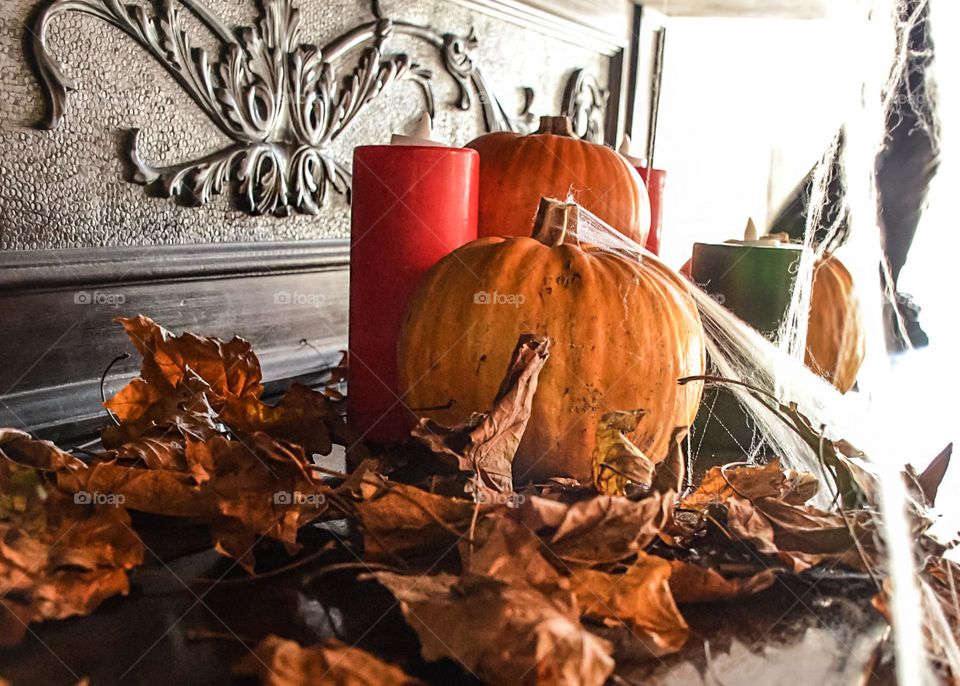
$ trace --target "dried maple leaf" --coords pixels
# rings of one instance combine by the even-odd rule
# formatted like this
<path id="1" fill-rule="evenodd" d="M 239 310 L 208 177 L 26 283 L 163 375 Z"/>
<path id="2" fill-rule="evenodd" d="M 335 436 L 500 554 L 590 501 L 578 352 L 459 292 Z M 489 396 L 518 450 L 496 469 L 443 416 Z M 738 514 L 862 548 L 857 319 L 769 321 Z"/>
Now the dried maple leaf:
<path id="1" fill-rule="evenodd" d="M 163 515 L 199 518 L 209 522 L 216 548 L 221 552 L 238 560 L 245 569 L 252 572 L 254 543 L 260 538 L 267 537 L 285 543 L 290 551 L 296 550 L 296 538 L 299 527 L 322 514 L 326 507 L 329 488 L 316 482 L 310 475 L 310 464 L 299 446 L 275 440 L 265 434 L 256 433 L 236 441 L 217 435 L 203 442 L 187 439 L 181 468 L 151 468 L 144 464 L 95 459 L 78 469 L 57 472 L 59 486 L 69 492 L 100 492 L 122 497 L 125 505 L 131 509 Z"/>
<path id="2" fill-rule="evenodd" d="M 265 536 L 283 543 L 291 553 L 298 549 L 296 541 L 299 528 L 319 516 L 327 508 L 328 487 L 313 480 L 308 473 L 309 467 L 301 447 L 276 441 L 264 434 L 253 434 L 244 442 L 217 437 L 205 442 L 187 442 L 187 462 L 194 468 L 194 474 L 203 474 L 202 488 L 214 493 L 219 515 L 210 522 L 217 549 L 235 559 L 250 572 L 253 568 L 252 550 L 257 539 Z"/>
<path id="3" fill-rule="evenodd" d="M 221 403 L 225 397 L 258 398 L 262 390 L 260 366 L 248 343 L 237 337 L 228 343 L 187 333 L 177 337 L 145 316 L 118 319 L 143 358 L 140 375 L 104 404 L 120 420 L 120 426 L 110 427 L 103 432 L 103 442 L 109 448 L 120 446 L 158 430 L 177 430 L 181 435 L 204 439 L 222 431 L 215 417 Z"/>
<path id="4" fill-rule="evenodd" d="M 683 491 L 686 483 L 687 473 L 687 458 L 683 445 L 683 441 L 686 437 L 689 427 L 682 426 L 675 428 L 672 434 L 670 443 L 671 447 L 669 454 L 660 462 L 655 467 L 652 490 L 661 493 L 673 492 L 678 493 Z"/>
<path id="5" fill-rule="evenodd" d="M 592 466 L 593 480 L 599 492 L 610 495 L 635 497 L 644 495 L 651 489 L 654 473 L 654 464 L 628 437 L 637 427 L 646 411 L 640 409 L 631 411 L 612 411 L 602 415 L 596 429 L 596 446 L 594 452 Z"/>
<path id="6" fill-rule="evenodd" d="M 512 463 L 529 419 L 540 373 L 549 356 L 550 339 L 524 333 L 518 340 L 505 376 L 489 413 L 474 415 L 463 424 L 453 427 L 446 427 L 426 418 L 421 420 L 411 433 L 435 452 L 456 457 L 460 470 L 475 474 L 468 485 L 468 492 L 473 492 L 479 500 L 491 493 L 513 493 Z"/>
<path id="7" fill-rule="evenodd" d="M 453 549 L 462 537 L 466 536 L 475 513 L 484 511 L 491 506 L 473 503 L 467 500 L 430 493 L 409 485 L 391 482 L 382 477 L 370 475 L 362 484 L 362 499 L 354 504 L 364 533 L 365 556 L 371 560 L 392 560 L 400 556 L 409 561 L 426 560 L 432 564 L 441 555 Z"/>
<path id="8" fill-rule="evenodd" d="M 670 588 L 676 602 L 683 604 L 732 600 L 738 598 L 758 593 L 770 587 L 776 579 L 776 571 L 769 569 L 764 569 L 751 576 L 727 578 L 714 569 L 679 560 L 671 560 Z"/>
<path id="9" fill-rule="evenodd" d="M 571 616 L 577 614 L 574 597 L 571 592 L 569 580 L 544 555 L 545 546 L 540 538 L 520 522 L 501 513 L 494 513 L 479 521 L 471 541 L 461 540 L 460 546 L 463 574 L 473 576 L 484 576 L 516 586 L 525 585 L 532 587 L 551 599 L 554 604 L 565 609 Z"/>
<path id="10" fill-rule="evenodd" d="M 143 357 L 141 377 L 144 382 L 156 386 L 163 381 L 170 387 L 177 387 L 192 373 L 199 377 L 220 397 L 259 397 L 263 389 L 260 365 L 249 343 L 237 337 L 226 343 L 214 338 L 203 337 L 188 333 L 177 337 L 145 316 L 133 318 L 118 318 L 133 343 Z M 118 413 L 121 408 L 112 406 L 112 401 L 108 401 L 108 407 Z"/>
<path id="11" fill-rule="evenodd" d="M 803 505 L 816 491 L 816 481 L 811 475 L 790 470 L 782 471 L 778 461 L 760 466 L 715 467 L 709 470 L 700 487 L 681 501 L 683 507 L 701 511 L 715 505 L 722 506 L 726 514 L 725 531 L 736 539 L 750 543 L 760 552 L 778 557 L 796 573 L 826 561 L 837 561 L 858 569 L 865 569 L 864 551 L 873 547 L 866 514 L 851 514 L 846 521 L 843 515 Z M 851 522 L 857 532 L 856 540 L 850 529 Z M 876 554 L 870 554 L 870 560 L 876 559 Z"/>
<path id="12" fill-rule="evenodd" d="M 95 460 L 81 469 L 57 474 L 58 485 L 67 492 L 98 492 L 122 495 L 126 506 L 133 510 L 178 517 L 207 518 L 217 516 L 216 500 L 213 493 L 198 487 L 192 475 L 186 471 L 167 469 L 151 469 L 110 460 L 104 461 Z"/>
<path id="13" fill-rule="evenodd" d="M 0 645 L 13 645 L 23 637 L 29 623 L 89 614 L 108 597 L 129 592 L 128 570 L 142 563 L 144 547 L 131 528 L 129 516 L 122 507 L 107 504 L 91 505 L 78 504 L 45 481 L 39 470 L 17 464 L 14 460 L 47 460 L 63 468 L 62 461 L 46 442 L 35 441 L 31 444 L 14 430 L 0 430 L 3 457 L 0 461 L 0 586 Z"/>
<path id="14" fill-rule="evenodd" d="M 515 516 L 526 526 L 540 535 L 550 552 L 563 560 L 588 565 L 617 562 L 636 554 L 652 542 L 670 519 L 674 507 L 675 493 L 669 492 L 665 494 L 653 493 L 640 501 L 606 495 L 600 495 L 588 500 L 566 503 L 534 496 L 527 498 L 521 506 L 515 510 Z"/>
<path id="15" fill-rule="evenodd" d="M 120 425 L 103 431 L 103 442 L 118 458 L 157 458 L 147 466 L 168 468 L 181 462 L 185 439 L 206 440 L 218 435 L 249 435 L 260 432 L 301 445 L 308 454 L 328 454 L 332 448 L 331 427 L 342 424 L 342 404 L 321 393 L 298 384 L 291 386 L 282 400 L 274 407 L 261 400 L 263 389 L 260 365 L 249 343 L 239 338 L 227 342 L 188 333 L 175 336 L 146 317 L 119 320 L 143 358 L 140 375 L 104 404 L 119 419 Z"/>
<path id="16" fill-rule="evenodd" d="M 82 463 L 72 455 L 60 449 L 52 442 L 36 439 L 29 434 L 20 430 L 11 428 L 0 428 L 0 456 L 21 466 L 28 467 L 46 472 L 54 472 L 66 469 L 74 469 L 82 467 Z"/>
<path id="17" fill-rule="evenodd" d="M 268 634 L 255 648 L 252 654 L 245 656 L 234 669 L 238 675 L 257 677 L 264 686 L 312 686 L 322 684 L 326 686 L 417 686 L 424 683 L 406 674 L 401 668 L 383 661 L 361 648 L 349 646 L 335 639 L 329 639 L 322 643 L 304 647 L 294 641 Z"/>
<path id="18" fill-rule="evenodd" d="M 814 476 L 806 473 L 782 469 L 778 459 L 763 465 L 728 465 L 709 469 L 698 488 L 692 493 L 682 498 L 681 507 L 699 510 L 713 504 L 722 504 L 729 496 L 738 495 L 749 500 L 766 497 L 777 498 L 791 503 L 802 504 L 811 498 L 817 491 L 818 482 Z"/>
<path id="19" fill-rule="evenodd" d="M 406 576 L 379 571 L 374 576 L 396 596 L 407 621 L 420 638 L 422 656 L 430 661 L 446 658 L 453 659 L 481 680 L 492 685 L 583 686 L 601 686 L 614 669 L 610 643 L 585 630 L 567 607 L 559 606 L 531 586 L 507 584 L 488 577 L 455 577 L 448 575 L 429 577 Z"/>
<path id="20" fill-rule="evenodd" d="M 609 625 L 625 624 L 637 640 L 656 657 L 679 651 L 686 641 L 689 633 L 687 624 L 676 605 L 670 587 L 671 563 L 656 556 L 639 553 L 636 561 L 623 574 L 611 574 L 594 570 L 573 570 L 571 577 L 572 587 L 584 616 L 602 620 Z"/>
<path id="21" fill-rule="evenodd" d="M 323 393 L 315 391 L 300 384 L 293 384 L 286 392 L 280 402 L 273 407 L 258 399 L 227 397 L 218 418 L 237 432 L 247 434 L 257 432 L 266 433 L 273 437 L 298 444 L 309 454 L 329 454 L 332 446 L 330 423 L 340 422 L 341 408 Z"/>

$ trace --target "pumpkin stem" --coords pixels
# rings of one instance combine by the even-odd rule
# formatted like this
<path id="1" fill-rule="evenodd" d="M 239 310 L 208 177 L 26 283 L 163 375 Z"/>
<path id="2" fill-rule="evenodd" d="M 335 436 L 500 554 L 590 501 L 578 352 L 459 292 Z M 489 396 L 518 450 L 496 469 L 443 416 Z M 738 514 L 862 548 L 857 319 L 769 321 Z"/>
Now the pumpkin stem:
<path id="1" fill-rule="evenodd" d="M 580 245 L 577 235 L 579 216 L 579 206 L 575 203 L 569 203 L 551 198 L 541 198 L 532 236 L 536 240 L 550 247 L 558 247 L 564 244 Z"/>
<path id="2" fill-rule="evenodd" d="M 570 137 L 575 137 L 570 117 L 566 116 L 541 116 L 539 122 L 539 127 L 534 134 L 549 134 Z"/>

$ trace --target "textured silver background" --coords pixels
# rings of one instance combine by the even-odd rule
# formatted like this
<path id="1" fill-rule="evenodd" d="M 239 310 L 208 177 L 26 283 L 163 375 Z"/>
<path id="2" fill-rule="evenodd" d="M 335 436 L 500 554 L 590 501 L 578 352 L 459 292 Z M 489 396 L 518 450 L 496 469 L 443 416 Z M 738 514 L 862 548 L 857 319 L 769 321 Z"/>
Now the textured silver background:
<path id="1" fill-rule="evenodd" d="M 130 169 L 125 156 L 128 131 L 140 127 L 143 154 L 149 162 L 166 164 L 197 158 L 227 142 L 170 76 L 131 39 L 100 21 L 75 12 L 58 18 L 51 26 L 48 45 L 80 88 L 68 96 L 68 112 L 58 131 L 34 129 L 44 110 L 43 95 L 23 51 L 26 22 L 38 0 L 2 0 L 0 10 L 0 250 L 247 241 L 271 241 L 344 237 L 349 233 L 349 207 L 335 194 L 319 216 L 253 217 L 233 209 L 225 193 L 205 207 L 182 207 L 171 199 L 150 197 L 144 187 L 129 181 Z M 483 73 L 510 112 L 520 103 L 520 85 L 536 89 L 535 114 L 558 112 L 564 79 L 575 67 L 587 67 L 605 84 L 609 59 L 596 53 L 443 0 L 400 0 L 383 5 L 389 17 L 433 25 L 440 31 L 464 35 L 475 25 L 482 41 L 478 53 Z M 415 84 L 405 82 L 364 110 L 334 148 L 339 159 L 349 162 L 353 145 L 388 142 L 390 132 L 408 130 L 422 111 L 422 96 Z M 434 87 L 439 109 L 437 137 L 461 146 L 482 131 L 479 105 L 465 113 L 454 108 L 455 84 L 442 68 L 436 50 L 410 37 L 396 36 L 388 43 L 391 51 L 404 51 L 434 71 Z M 323 44 L 346 29 L 370 19 L 368 3 L 357 0 L 300 0 L 304 41 Z M 254 0 L 208 0 L 207 5 L 229 25 L 252 26 L 258 14 Z M 193 21 L 190 35 L 203 45 L 204 29 Z"/>

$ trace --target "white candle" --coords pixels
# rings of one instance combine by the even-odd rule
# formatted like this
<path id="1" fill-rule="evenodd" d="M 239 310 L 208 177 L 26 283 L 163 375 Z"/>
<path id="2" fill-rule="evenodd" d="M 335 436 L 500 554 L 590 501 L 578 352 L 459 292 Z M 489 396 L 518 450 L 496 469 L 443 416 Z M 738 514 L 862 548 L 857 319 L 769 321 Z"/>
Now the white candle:
<path id="1" fill-rule="evenodd" d="M 618 151 L 621 156 L 624 157 L 629 164 L 634 167 L 646 167 L 646 160 L 631 155 L 632 143 L 629 134 L 624 134 L 622 138 Z"/>
<path id="2" fill-rule="evenodd" d="M 393 134 L 390 143 L 392 145 L 423 146 L 427 146 L 446 147 L 445 144 L 431 139 L 432 131 L 432 121 L 429 113 L 424 113 L 420 118 L 414 131 L 411 135 Z"/>
<path id="3" fill-rule="evenodd" d="M 748 218 L 744 233 L 743 239 L 730 239 L 725 243 L 752 246 L 757 246 L 780 247 L 782 242 L 781 238 L 782 234 L 770 234 L 762 236 L 758 236 L 758 232 L 755 224 L 752 218 Z"/>

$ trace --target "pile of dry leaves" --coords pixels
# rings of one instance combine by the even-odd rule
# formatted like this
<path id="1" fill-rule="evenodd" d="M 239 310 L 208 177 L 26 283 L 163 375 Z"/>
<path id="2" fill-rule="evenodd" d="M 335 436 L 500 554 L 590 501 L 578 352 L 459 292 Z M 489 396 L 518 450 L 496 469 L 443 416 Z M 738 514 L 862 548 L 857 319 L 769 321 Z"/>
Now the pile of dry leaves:
<path id="1" fill-rule="evenodd" d="M 375 579 L 393 593 L 428 662 L 448 657 L 485 684 L 603 685 L 614 672 L 618 645 L 624 642 L 657 657 L 681 650 L 690 635 L 681 607 L 707 602 L 730 601 L 768 589 L 780 575 L 795 575 L 816 566 L 848 568 L 869 574 L 877 585 L 874 606 L 886 612 L 885 553 L 877 527 L 877 483 L 867 459 L 847 444 L 830 442 L 812 429 L 795 407 L 781 407 L 782 414 L 819 455 L 823 469 L 819 476 L 782 469 L 778 462 L 712 468 L 696 489 L 688 486 L 679 428 L 674 456 L 652 465 L 627 438 L 639 415 L 633 410 L 609 414 L 600 425 L 593 484 L 563 478 L 514 488 L 510 465 L 527 423 L 539 373 L 549 361 L 549 340 L 521 337 L 490 411 L 454 428 L 423 420 L 408 444 L 381 453 L 354 443 L 344 421 L 345 398 L 331 387 L 320 392 L 294 385 L 275 407 L 263 402 L 260 365 L 247 342 L 173 335 L 145 317 L 121 321 L 143 358 L 142 373 L 106 404 L 116 423 L 102 433 L 103 451 L 72 454 L 13 429 L 0 430 L 0 642 L 17 643 L 30 623 L 90 613 L 108 596 L 129 592 L 128 573 L 143 561 L 143 549 L 126 510 L 204 521 L 217 550 L 254 575 L 261 542 L 270 539 L 301 555 L 298 532 L 309 523 L 345 519 L 363 535 L 357 566 L 361 576 Z M 369 653 L 334 641 L 308 646 L 270 635 L 237 667 L 238 673 L 259 675 L 265 683 L 410 684 L 418 681 Z M 955 565 L 941 558 L 944 547 L 925 534 L 931 523 L 923 505 L 931 503 L 950 455 L 947 451 L 923 474 L 905 473 L 918 502 L 909 513 L 927 585 L 956 630 Z M 313 456 L 329 454 L 334 442 L 351 446 L 352 471 L 341 475 L 319 467 Z M 827 510 L 808 505 L 823 479 L 834 502 Z M 945 647 L 930 637 L 930 654 L 946 666 Z"/>

